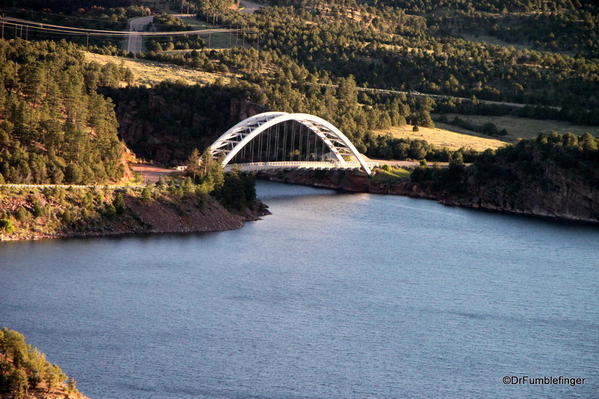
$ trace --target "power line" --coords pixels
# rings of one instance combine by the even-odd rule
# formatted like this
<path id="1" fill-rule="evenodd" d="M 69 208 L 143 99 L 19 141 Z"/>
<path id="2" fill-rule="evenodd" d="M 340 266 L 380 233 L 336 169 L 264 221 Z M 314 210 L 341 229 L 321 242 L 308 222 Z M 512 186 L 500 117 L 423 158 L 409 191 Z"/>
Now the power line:
<path id="1" fill-rule="evenodd" d="M 134 31 L 120 31 L 93 29 L 73 27 L 59 25 L 49 24 L 9 17 L 1 17 L 0 21 L 8 26 L 13 26 L 22 28 L 26 27 L 32 29 L 43 31 L 58 32 L 62 32 L 70 34 L 78 34 L 83 36 L 87 35 L 92 36 L 117 37 L 147 37 L 200 35 L 215 33 L 228 33 L 241 32 L 241 29 L 224 29 L 220 28 L 185 31 L 140 32 Z"/>
<path id="2" fill-rule="evenodd" d="M 94 21 L 101 22 L 105 24 L 110 24 L 114 25 L 121 24 L 129 22 L 121 20 L 117 21 L 106 20 L 108 19 L 86 17 L 82 16 L 70 15 L 66 15 L 58 13 L 54 13 L 38 11 L 34 10 L 27 10 L 26 13 L 29 14 L 36 14 L 41 16 L 58 17 L 67 20 Z M 23 13 L 23 9 L 5 9 L 4 12 L 16 14 Z M 177 17 L 182 15 L 192 17 L 190 16 L 195 16 L 198 14 L 166 14 L 169 15 L 175 16 Z M 166 24 L 159 24 L 153 23 L 154 26 L 173 26 Z M 45 22 L 33 21 L 39 23 L 43 23 Z M 142 15 L 138 17 L 145 17 Z"/>
<path id="3" fill-rule="evenodd" d="M 33 10 L 26 10 L 26 14 L 35 14 L 43 16 L 48 16 L 59 17 L 65 19 L 72 19 L 86 21 L 94 21 L 103 22 L 109 24 L 116 24 L 123 23 L 126 21 L 111 21 L 106 19 L 98 18 L 93 18 L 81 16 L 71 15 L 66 15 L 58 13 L 52 13 Z M 20 9 L 5 9 L 4 12 L 11 13 L 15 14 L 24 13 L 24 10 Z"/>

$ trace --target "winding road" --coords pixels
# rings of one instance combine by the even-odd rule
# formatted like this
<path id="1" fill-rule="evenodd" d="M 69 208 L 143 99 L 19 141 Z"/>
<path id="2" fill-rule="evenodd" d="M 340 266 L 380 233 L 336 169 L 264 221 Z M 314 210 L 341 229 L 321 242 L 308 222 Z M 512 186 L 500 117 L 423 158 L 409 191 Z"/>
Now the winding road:
<path id="1" fill-rule="evenodd" d="M 146 26 L 153 22 L 153 16 L 145 16 L 143 17 L 139 17 L 133 18 L 129 20 L 129 31 L 134 32 L 139 32 L 143 31 Z M 127 52 L 135 54 L 141 53 L 143 45 L 143 37 L 135 35 L 129 35 L 127 42 Z"/>

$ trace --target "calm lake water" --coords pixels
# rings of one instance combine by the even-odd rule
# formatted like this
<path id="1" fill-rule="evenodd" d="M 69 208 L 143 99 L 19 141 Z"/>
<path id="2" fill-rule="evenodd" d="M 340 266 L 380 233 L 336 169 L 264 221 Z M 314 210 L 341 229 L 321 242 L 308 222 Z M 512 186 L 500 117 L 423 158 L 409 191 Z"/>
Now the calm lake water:
<path id="1" fill-rule="evenodd" d="M 0 325 L 18 330 L 77 380 L 80 389 L 93 399 L 142 398 L 271 398 L 275 399 L 310 398 L 335 399 L 372 398 L 599 398 L 599 229 L 447 207 L 429 201 L 390 196 L 336 194 L 332 191 L 260 182 L 259 193 L 274 214 L 236 231 L 208 234 L 60 240 L 0 244 Z M 503 385 L 504 375 L 539 377 L 558 376 L 587 378 L 585 385 Z"/>

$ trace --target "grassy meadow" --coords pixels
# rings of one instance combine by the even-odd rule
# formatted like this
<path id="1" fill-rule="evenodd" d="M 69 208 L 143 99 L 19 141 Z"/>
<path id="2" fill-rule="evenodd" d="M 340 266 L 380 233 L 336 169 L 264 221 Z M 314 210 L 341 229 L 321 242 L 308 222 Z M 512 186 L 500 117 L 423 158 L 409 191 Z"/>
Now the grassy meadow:
<path id="1" fill-rule="evenodd" d="M 510 116 L 494 116 L 472 115 L 450 114 L 444 114 L 450 122 L 456 116 L 463 120 L 470 122 L 476 125 L 482 125 L 488 122 L 494 123 L 499 130 L 506 129 L 509 135 L 500 138 L 510 142 L 515 142 L 519 139 L 535 138 L 540 133 L 550 133 L 554 131 L 562 134 L 570 132 L 579 135 L 581 135 L 588 132 L 599 138 L 599 127 L 595 126 L 586 126 L 576 125 L 566 122 L 551 120 L 542 120 Z M 480 134 L 467 129 L 448 124 L 436 123 L 437 126 L 457 132 L 481 136 Z"/>
<path id="2" fill-rule="evenodd" d="M 191 68 L 169 64 L 139 59 L 106 55 L 102 55 L 89 52 L 85 52 L 86 61 L 91 62 L 96 62 L 102 65 L 110 62 L 130 68 L 134 75 L 134 85 L 153 85 L 167 80 L 174 81 L 181 81 L 191 85 L 199 84 L 201 85 L 214 83 L 217 79 L 222 78 L 227 83 L 233 75 L 232 74 L 214 73 L 195 70 Z"/>
<path id="3" fill-rule="evenodd" d="M 504 141 L 485 137 L 480 134 L 474 132 L 466 133 L 462 133 L 451 130 L 454 126 L 438 124 L 440 126 L 435 128 L 419 127 L 418 131 L 414 133 L 412 125 L 407 125 L 374 131 L 377 134 L 391 134 L 396 138 L 402 138 L 424 140 L 437 147 L 446 147 L 452 150 L 457 150 L 464 147 L 473 149 L 479 151 L 483 151 L 488 148 L 495 149 L 508 144 Z"/>

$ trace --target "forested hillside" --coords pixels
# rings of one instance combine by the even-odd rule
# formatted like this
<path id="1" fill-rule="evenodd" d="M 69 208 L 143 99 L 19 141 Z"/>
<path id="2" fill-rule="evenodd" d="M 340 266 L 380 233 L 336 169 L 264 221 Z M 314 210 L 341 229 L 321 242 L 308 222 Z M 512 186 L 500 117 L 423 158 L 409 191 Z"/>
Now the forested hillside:
<path id="1" fill-rule="evenodd" d="M 421 167 L 415 170 L 411 177 L 413 181 L 433 192 L 448 203 L 510 212 L 569 218 L 576 220 L 599 221 L 599 140 L 588 134 L 581 136 L 552 134 L 538 136 L 536 140 L 524 140 L 513 146 L 507 146 L 495 151 L 487 150 L 470 166 L 465 166 L 459 157 L 452 160 L 448 169 L 435 169 Z"/>
<path id="2" fill-rule="evenodd" d="M 56 12 L 71 12 L 83 8 L 93 7 L 98 8 L 109 8 L 126 7 L 135 5 L 139 2 L 135 0 L 52 0 L 0 0 L 0 6 L 5 7 L 18 7 L 29 8 L 35 10 L 50 10 Z"/>
<path id="3" fill-rule="evenodd" d="M 30 42 L 18 40 L 0 41 L 0 182 L 17 183 L 101 183 L 118 180 L 123 176 L 124 168 L 122 160 L 123 146 L 117 136 L 117 123 L 112 102 L 95 91 L 98 86 L 116 86 L 120 81 L 130 79 L 128 71 L 113 65 L 85 64 L 82 53 L 71 44 L 64 42 Z"/>
<path id="4" fill-rule="evenodd" d="M 163 83 L 152 88 L 137 87 L 121 88 L 103 88 L 101 92 L 110 97 L 117 104 L 116 111 L 120 124 L 119 133 L 129 146 L 139 157 L 166 165 L 181 165 L 194 148 L 206 148 L 221 134 L 238 121 L 244 114 L 240 108 L 243 102 L 253 98 L 251 89 L 246 87 L 211 85 L 203 87 L 172 83 Z M 262 110 L 259 106 L 254 108 L 254 112 Z"/>
<path id="5" fill-rule="evenodd" d="M 405 125 L 407 120 L 422 126 L 433 126 L 430 111 L 433 103 L 428 99 L 419 99 L 407 95 L 373 94 L 358 93 L 353 77 L 336 79 L 325 85 L 316 84 L 316 77 L 306 70 L 295 66 L 289 70 L 281 68 L 273 78 L 259 76 L 252 82 L 238 80 L 226 85 L 191 86 L 175 83 L 163 83 L 150 89 L 145 88 L 103 89 L 102 93 L 113 99 L 117 105 L 117 113 L 120 123 L 120 133 L 132 150 L 141 156 L 165 164 L 180 164 L 190 153 L 194 147 L 205 148 L 232 125 L 253 114 L 267 110 L 278 110 L 288 112 L 305 112 L 319 115 L 331 121 L 349 136 L 360 151 L 365 152 L 372 146 L 382 147 L 380 142 L 375 143 L 369 133 L 371 129 L 388 128 L 393 125 Z"/>
<path id="6" fill-rule="evenodd" d="M 48 361 L 43 353 L 27 344 L 23 335 L 7 328 L 2 328 L 0 332 L 0 396 L 8 395 L 10 399 L 19 399 L 45 397 L 60 397 L 79 398 L 83 397 L 77 389 L 75 380 L 66 376 L 62 371 L 59 366 Z"/>
<path id="7" fill-rule="evenodd" d="M 592 47 L 596 45 L 596 10 L 590 6 L 585 12 L 590 13 L 589 28 L 584 28 L 586 19 L 579 15 L 575 28 L 563 26 L 553 34 L 591 47 L 577 56 L 569 53 L 551 53 L 463 40 L 456 32 L 463 22 L 454 22 L 456 10 L 426 14 L 418 7 L 392 7 L 379 2 L 375 5 L 351 0 L 332 2 L 317 0 L 278 2 L 288 6 L 267 7 L 254 14 L 246 15 L 230 9 L 230 2 L 211 0 L 193 3 L 203 19 L 260 33 L 259 38 L 250 35 L 263 50 L 272 50 L 283 62 L 286 57 L 312 72 L 327 73 L 335 77 L 355 76 L 358 85 L 388 89 L 407 90 L 461 97 L 560 107 L 560 112 L 553 112 L 552 117 L 583 124 L 597 124 L 599 102 L 595 94 L 599 89 L 599 65 L 593 58 Z M 567 42 L 564 46 L 577 51 Z M 560 15 L 569 15 L 564 10 Z"/>
<path id="8" fill-rule="evenodd" d="M 28 44 L 20 39 L 3 43 L 0 139 L 5 146 L 0 154 L 0 180 L 22 183 L 59 182 L 75 183 L 117 181 L 122 175 L 122 147 L 115 130 L 139 157 L 165 165 L 182 165 L 195 147 L 202 150 L 231 125 L 257 112 L 274 110 L 311 113 L 327 119 L 342 130 L 362 152 L 373 158 L 479 162 L 480 154 L 466 147 L 453 151 L 434 147 L 422 140 L 390 136 L 390 128 L 408 124 L 414 134 L 421 127 L 434 127 L 433 117 L 479 134 L 517 142 L 517 137 L 485 120 L 475 124 L 450 114 L 558 120 L 584 125 L 599 125 L 599 64 L 597 60 L 597 6 L 588 1 L 450 0 L 437 1 L 349 0 L 272 0 L 255 13 L 240 13 L 236 2 L 229 0 L 170 0 L 169 11 L 198 12 L 198 19 L 185 21 L 164 13 L 160 5 L 151 10 L 156 22 L 152 29 L 185 29 L 192 25 L 240 28 L 239 36 L 227 36 L 231 48 L 213 50 L 198 36 L 148 39 L 140 58 L 224 75 L 214 84 L 194 87 L 170 80 L 154 86 L 134 87 L 118 83 L 132 81 L 130 71 L 114 65 L 85 64 L 75 45 L 44 41 Z M 132 1 L 79 1 L 53 0 L 45 9 L 40 1 L 28 0 L 18 12 L 46 21 L 63 20 L 65 24 L 93 27 L 97 23 L 123 24 L 127 18 L 150 12 Z M 96 39 L 87 50 L 108 54 L 125 54 L 121 46 L 110 39 Z M 537 173 L 515 190 L 520 194 L 543 178 Z M 538 152 L 535 146 L 516 147 L 520 158 Z M 472 180 L 473 176 L 459 180 L 445 179 L 458 187 Z M 30 38 L 36 40 L 44 37 L 32 32 Z M 539 132 L 532 126 L 529 138 Z M 587 136 L 579 142 L 591 142 Z"/>
<path id="9" fill-rule="evenodd" d="M 599 56 L 599 47 L 597 29 L 599 22 L 597 2 L 592 0 L 568 0 L 564 1 L 554 0 L 549 1 L 541 0 L 425 0 L 346 0 L 335 3 L 344 7 L 355 8 L 359 6 L 368 6 L 372 7 L 368 12 L 383 8 L 404 10 L 406 13 L 425 17 L 430 31 L 441 36 L 448 34 L 488 34 L 514 44 L 526 44 L 538 49 L 553 50 L 578 53 L 595 58 Z M 295 0 L 268 0 L 269 5 L 292 5 L 300 7 L 330 3 L 325 1 Z"/>

